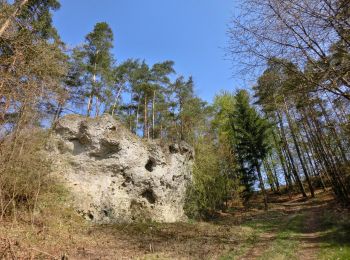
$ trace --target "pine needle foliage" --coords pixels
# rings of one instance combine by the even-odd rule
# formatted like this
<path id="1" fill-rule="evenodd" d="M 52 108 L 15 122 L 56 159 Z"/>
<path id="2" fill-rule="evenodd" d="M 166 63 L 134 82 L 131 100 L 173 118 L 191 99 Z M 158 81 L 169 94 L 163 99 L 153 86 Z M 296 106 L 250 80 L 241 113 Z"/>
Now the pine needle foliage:
<path id="1" fill-rule="evenodd" d="M 249 95 L 247 91 L 243 90 L 239 90 L 236 95 L 236 105 L 234 111 L 231 116 L 231 125 L 233 132 L 232 145 L 238 160 L 240 162 L 241 170 L 243 177 L 243 181 L 246 186 L 246 191 L 248 192 L 252 191 L 252 187 L 255 181 L 253 174 L 256 171 L 258 175 L 262 192 L 265 193 L 264 185 L 260 170 L 262 162 L 270 150 L 270 126 L 267 120 L 261 117 L 254 107 L 250 105 Z M 267 203 L 265 197 L 265 206 L 267 209 Z"/>

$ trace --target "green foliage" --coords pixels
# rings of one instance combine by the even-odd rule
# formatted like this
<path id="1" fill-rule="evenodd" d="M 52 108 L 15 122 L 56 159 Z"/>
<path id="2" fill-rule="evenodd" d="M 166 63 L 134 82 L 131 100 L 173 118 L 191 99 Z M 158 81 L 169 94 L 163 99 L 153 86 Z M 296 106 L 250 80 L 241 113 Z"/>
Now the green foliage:
<path id="1" fill-rule="evenodd" d="M 348 216 L 348 212 L 345 211 L 341 213 L 334 211 L 324 211 L 320 216 L 320 224 L 322 228 L 322 233 L 324 237 L 318 256 L 319 259 L 336 259 L 343 260 L 350 259 L 350 239 L 349 235 L 350 229 L 350 221 Z"/>
<path id="2" fill-rule="evenodd" d="M 113 49 L 113 33 L 111 29 L 107 23 L 103 22 L 100 23 L 96 23 L 92 32 L 91 32 L 85 37 L 86 43 L 84 46 L 84 54 L 88 60 L 87 67 L 88 71 L 92 74 L 98 74 L 106 78 L 110 72 L 111 66 L 113 62 L 113 58 L 111 52 L 112 47 Z"/>
<path id="3" fill-rule="evenodd" d="M 231 125 L 233 133 L 233 136 L 231 140 L 233 149 L 237 158 L 242 176 L 242 181 L 245 187 L 245 192 L 244 197 L 247 198 L 252 192 L 256 177 L 254 176 L 254 172 L 259 170 L 263 160 L 269 152 L 270 148 L 269 138 L 270 132 L 270 127 L 267 121 L 259 115 L 255 108 L 250 105 L 248 92 L 241 90 L 236 93 L 236 105 L 231 117 Z"/>
<path id="4" fill-rule="evenodd" d="M 204 138 L 197 141 L 195 164 L 193 174 L 193 184 L 188 189 L 187 199 L 185 207 L 186 214 L 190 217 L 195 218 L 209 218 L 217 210 L 224 209 L 226 200 L 228 199 L 232 190 L 234 183 L 223 171 L 220 163 L 221 159 L 219 154 L 216 151 L 217 149 L 210 140 Z"/>
<path id="5" fill-rule="evenodd" d="M 58 34 L 56 30 L 52 24 L 52 15 L 51 11 L 57 11 L 60 7 L 60 2 L 57 0 L 29 0 L 28 4 L 24 8 L 21 13 L 20 18 L 24 19 L 31 23 L 34 33 L 37 33 L 39 37 L 46 39 L 54 38 L 54 39 L 58 40 L 59 38 Z"/>
<path id="6" fill-rule="evenodd" d="M 261 164 L 261 160 L 266 156 L 270 148 L 269 139 L 269 124 L 266 119 L 262 118 L 254 108 L 249 103 L 249 96 L 246 91 L 240 90 L 236 96 L 236 106 L 234 112 L 231 116 L 231 124 L 234 134 L 233 144 L 237 153 L 242 160 L 250 163 L 253 167 L 257 163 Z"/>
<path id="7" fill-rule="evenodd" d="M 235 107 L 235 103 L 236 103 L 234 95 L 228 92 L 223 92 L 215 96 L 213 104 L 214 113 L 214 117 L 212 122 L 212 126 L 213 128 L 217 133 L 219 140 L 223 138 L 224 139 L 228 137 L 232 136 L 232 129 L 230 123 L 230 115 L 232 114 Z M 222 140 L 222 142 L 226 142 L 227 140 Z"/>
<path id="8" fill-rule="evenodd" d="M 100 22 L 95 24 L 93 31 L 86 35 L 85 40 L 85 44 L 81 47 L 73 49 L 73 64 L 78 69 L 80 81 L 83 86 L 82 93 L 85 97 L 88 97 L 88 101 L 87 114 L 90 115 L 93 103 L 95 100 L 95 111 L 98 116 L 102 102 L 106 101 L 108 98 L 113 80 L 112 74 L 113 70 L 112 67 L 114 63 L 114 59 L 111 51 L 113 47 L 113 41 L 114 37 L 111 29 L 108 24 L 104 22 Z"/>

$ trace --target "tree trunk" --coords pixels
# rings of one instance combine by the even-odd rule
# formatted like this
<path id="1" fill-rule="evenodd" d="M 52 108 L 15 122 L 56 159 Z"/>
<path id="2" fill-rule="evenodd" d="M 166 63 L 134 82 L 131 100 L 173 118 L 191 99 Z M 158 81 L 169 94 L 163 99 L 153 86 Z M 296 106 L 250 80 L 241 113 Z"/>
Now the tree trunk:
<path id="1" fill-rule="evenodd" d="M 303 196 L 304 197 L 306 198 L 307 196 L 302 182 L 295 166 L 294 159 L 292 155 L 287 141 L 283 124 L 282 117 L 279 112 L 277 112 L 279 123 L 281 130 L 283 141 L 286 149 L 285 149 L 286 151 L 291 164 L 293 175 L 294 173 L 295 180 L 297 183 Z"/>
<path id="2" fill-rule="evenodd" d="M 4 23 L 0 28 L 0 38 L 4 36 L 3 35 L 8 27 L 10 26 L 12 18 L 13 20 L 21 10 L 25 4 L 26 5 L 29 1 L 30 0 L 22 0 L 21 2 L 15 10 L 11 15 L 10 17 L 6 19 Z"/>
<path id="3" fill-rule="evenodd" d="M 255 166 L 257 171 L 260 184 L 260 188 L 262 192 L 264 200 L 264 205 L 266 212 L 268 209 L 268 204 L 267 195 L 264 184 L 262 176 L 260 167 L 258 163 L 257 162 Z"/>
<path id="4" fill-rule="evenodd" d="M 271 167 L 271 168 L 273 175 L 274 180 L 276 187 L 277 192 L 279 193 L 280 191 L 280 185 L 277 172 L 276 170 L 276 166 L 271 155 L 270 153 L 270 155 Z"/>
<path id="5" fill-rule="evenodd" d="M 277 191 L 275 185 L 270 166 L 267 161 L 268 160 L 264 160 L 263 163 L 263 164 L 267 178 L 267 179 L 272 191 L 275 192 Z"/>
<path id="6" fill-rule="evenodd" d="M 96 96 L 96 107 L 95 116 L 98 117 L 99 115 L 100 105 L 100 101 L 98 96 Z"/>
<path id="7" fill-rule="evenodd" d="M 147 97 L 145 93 L 144 100 L 144 122 L 143 137 L 148 139 L 148 124 L 147 119 L 148 121 L 147 114 L 148 114 L 147 107 Z"/>
<path id="8" fill-rule="evenodd" d="M 290 130 L 291 135 L 293 140 L 296 151 L 304 173 L 306 179 L 310 190 L 311 196 L 312 197 L 314 197 L 314 190 L 311 181 L 309 177 L 309 174 L 305 165 L 305 162 L 303 161 L 303 157 L 295 134 L 293 124 L 292 126 L 291 118 L 288 111 L 288 107 L 286 103 L 286 101 L 284 101 L 285 108 L 285 112 Z"/>
<path id="9" fill-rule="evenodd" d="M 111 115 L 114 116 L 115 114 L 115 112 L 117 108 L 118 100 L 120 96 L 123 89 L 123 85 L 121 85 L 118 90 L 117 94 L 115 98 L 115 101 L 112 107 Z"/>
<path id="10" fill-rule="evenodd" d="M 332 124 L 330 119 L 325 108 L 324 107 L 320 101 L 319 104 L 324 117 L 332 133 L 332 136 L 335 141 L 337 145 L 337 147 L 344 162 L 348 162 L 345 149 L 343 148 L 343 144 L 340 140 L 336 129 L 333 124 Z"/>
<path id="11" fill-rule="evenodd" d="M 93 96 L 93 92 L 91 91 L 88 102 L 87 111 L 87 117 L 90 117 L 90 115 L 92 107 Z"/>
<path id="12" fill-rule="evenodd" d="M 61 101 L 58 105 L 58 106 L 55 112 L 54 118 L 52 123 L 58 122 L 57 121 L 60 117 L 61 114 L 63 110 L 63 104 L 62 106 Z"/>
<path id="13" fill-rule="evenodd" d="M 91 91 L 89 97 L 87 111 L 87 116 L 90 117 L 91 109 L 92 111 L 93 100 L 95 88 L 96 78 L 96 74 L 93 74 L 93 82 Z M 94 66 L 95 72 L 96 70 L 97 64 L 95 62 Z"/>
<path id="14" fill-rule="evenodd" d="M 139 122 L 140 112 L 140 99 L 139 97 L 136 113 L 136 121 L 135 130 L 135 134 L 137 134 Z"/>
<path id="15" fill-rule="evenodd" d="M 154 89 L 153 93 L 152 106 L 152 139 L 155 139 L 155 95 L 156 91 Z"/>
<path id="16" fill-rule="evenodd" d="M 310 129 L 312 129 L 312 125 L 315 128 L 314 133 L 320 150 L 320 154 L 322 157 L 322 161 L 326 164 L 327 171 L 332 180 L 333 189 L 337 197 L 344 201 L 349 202 L 349 193 L 348 189 L 345 184 L 345 180 L 343 178 L 344 174 L 334 158 L 334 152 L 332 148 L 327 141 L 327 139 L 323 134 L 321 126 L 316 117 L 312 107 L 309 107 L 311 123 L 307 120 L 306 121 Z"/>
<path id="17" fill-rule="evenodd" d="M 285 180 L 287 187 L 288 191 L 292 186 L 292 183 L 290 177 L 290 172 L 288 172 L 288 171 L 285 164 L 285 159 L 282 154 L 281 147 L 280 143 L 277 140 L 277 139 L 275 131 L 272 131 L 272 133 L 273 137 L 277 152 L 279 160 L 281 164 L 285 179 Z"/>

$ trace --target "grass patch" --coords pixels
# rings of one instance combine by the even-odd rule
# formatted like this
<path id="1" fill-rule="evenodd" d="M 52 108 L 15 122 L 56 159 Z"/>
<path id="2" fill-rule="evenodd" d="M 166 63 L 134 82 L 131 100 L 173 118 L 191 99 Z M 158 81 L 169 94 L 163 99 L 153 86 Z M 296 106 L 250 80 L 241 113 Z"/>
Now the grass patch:
<path id="1" fill-rule="evenodd" d="M 325 211 L 321 217 L 321 224 L 323 229 L 322 234 L 323 234 L 322 238 L 321 249 L 319 253 L 319 259 L 329 259 L 346 260 L 350 259 L 350 225 L 349 212 L 343 212 Z"/>
<path id="2" fill-rule="evenodd" d="M 245 239 L 239 245 L 229 252 L 225 254 L 218 259 L 223 260 L 227 260 L 236 259 L 245 254 L 259 241 L 262 234 L 268 232 L 274 232 L 278 227 L 281 223 L 283 218 L 285 217 L 283 213 L 276 211 L 271 210 L 261 215 L 257 216 L 250 220 L 243 223 L 242 227 L 245 231 Z"/>
<path id="3" fill-rule="evenodd" d="M 279 231 L 276 236 L 270 247 L 265 251 L 261 257 L 261 259 L 267 260 L 274 259 L 296 259 L 297 248 L 300 246 L 300 242 L 296 238 L 299 232 L 297 232 L 303 228 L 303 224 L 305 217 L 302 213 L 294 216 L 286 223 L 282 223 L 280 227 Z"/>
<path id="4" fill-rule="evenodd" d="M 219 258 L 222 260 L 236 259 L 248 252 L 248 250 L 253 250 L 255 245 L 261 247 L 262 245 L 258 245 L 259 241 L 266 239 L 266 247 L 260 248 L 265 251 L 261 253 L 260 259 L 264 259 L 268 260 L 273 259 L 296 259 L 296 253 L 300 243 L 297 239 L 298 233 L 302 230 L 305 217 L 303 214 L 298 214 L 288 218 L 282 212 L 271 210 L 244 223 L 243 226 L 251 230 L 250 234 L 247 236 L 245 241 L 232 251 Z"/>

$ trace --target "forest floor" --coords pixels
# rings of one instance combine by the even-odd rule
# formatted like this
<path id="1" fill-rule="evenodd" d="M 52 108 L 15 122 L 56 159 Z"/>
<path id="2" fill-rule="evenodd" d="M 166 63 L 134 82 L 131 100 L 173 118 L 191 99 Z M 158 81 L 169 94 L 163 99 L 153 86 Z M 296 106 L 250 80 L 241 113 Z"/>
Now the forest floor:
<path id="1" fill-rule="evenodd" d="M 317 192 L 316 198 L 306 200 L 298 196 L 289 197 L 285 195 L 281 196 L 271 195 L 269 199 L 270 210 L 266 212 L 261 208 L 262 203 L 260 197 L 255 198 L 249 209 L 237 208 L 221 214 L 214 220 L 207 222 L 190 221 L 186 223 L 164 224 L 154 223 L 95 226 L 84 222 L 71 211 L 60 212 L 61 217 L 52 217 L 58 214 L 53 211 L 45 217 L 27 224 L 24 219 L 14 221 L 3 221 L 0 226 L 0 259 L 202 259 L 332 259 L 350 259 L 350 211 L 342 208 L 335 202 L 330 192 Z"/>

